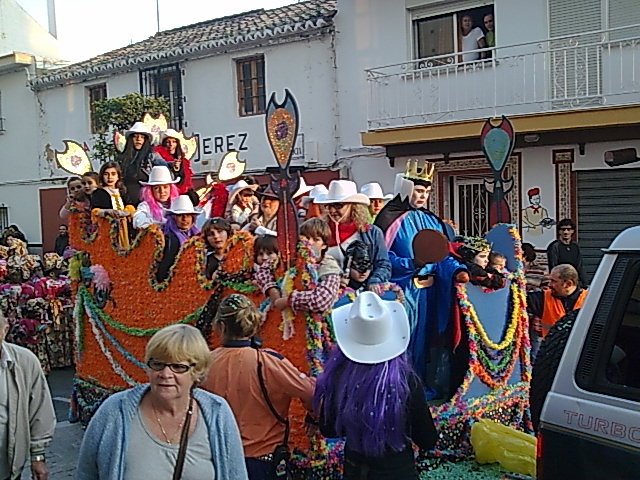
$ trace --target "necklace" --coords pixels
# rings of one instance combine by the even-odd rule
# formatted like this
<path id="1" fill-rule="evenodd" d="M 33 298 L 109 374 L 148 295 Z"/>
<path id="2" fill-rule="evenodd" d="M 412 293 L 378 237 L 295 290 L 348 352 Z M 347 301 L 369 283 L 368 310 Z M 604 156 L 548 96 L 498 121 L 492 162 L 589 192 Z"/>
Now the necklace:
<path id="1" fill-rule="evenodd" d="M 187 415 L 188 407 L 184 414 L 182 419 L 177 429 L 171 437 L 169 437 L 166 431 L 161 422 L 160 417 L 153 402 L 151 402 L 153 411 L 156 418 L 158 424 L 165 439 L 168 444 L 173 444 L 173 441 L 178 433 L 181 432 L 183 425 Z"/>

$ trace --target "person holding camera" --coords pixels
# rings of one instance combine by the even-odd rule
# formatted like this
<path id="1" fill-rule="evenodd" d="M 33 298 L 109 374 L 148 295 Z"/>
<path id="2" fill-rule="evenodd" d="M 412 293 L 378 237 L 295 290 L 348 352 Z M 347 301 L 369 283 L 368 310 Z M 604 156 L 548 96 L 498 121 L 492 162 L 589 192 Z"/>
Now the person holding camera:
<path id="1" fill-rule="evenodd" d="M 269 480 L 287 477 L 289 423 L 288 414 L 291 398 L 299 398 L 307 410 L 311 411 L 315 380 L 302 373 L 288 360 L 273 350 L 261 347 L 260 341 L 255 337 L 262 322 L 262 314 L 246 296 L 232 293 L 221 302 L 214 319 L 214 328 L 222 339 L 222 346 L 212 351 L 210 373 L 202 385 L 203 388 L 226 399 L 234 414 L 240 430 L 249 480 Z"/>

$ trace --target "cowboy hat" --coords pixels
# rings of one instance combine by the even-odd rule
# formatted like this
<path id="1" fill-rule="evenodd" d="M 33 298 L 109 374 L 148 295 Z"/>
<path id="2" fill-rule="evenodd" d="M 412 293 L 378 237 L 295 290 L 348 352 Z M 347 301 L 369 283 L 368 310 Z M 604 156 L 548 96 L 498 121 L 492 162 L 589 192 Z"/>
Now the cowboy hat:
<path id="1" fill-rule="evenodd" d="M 147 135 L 150 140 L 154 139 L 153 138 L 153 134 L 149 128 L 142 122 L 135 122 L 132 127 L 124 132 L 125 137 L 129 138 L 128 137 L 133 134 L 136 133 Z"/>
<path id="2" fill-rule="evenodd" d="M 375 182 L 371 182 L 366 184 L 361 187 L 360 192 L 365 195 L 370 199 L 380 199 L 387 200 L 393 197 L 390 195 L 385 195 L 379 183 Z"/>
<path id="3" fill-rule="evenodd" d="M 396 301 L 384 301 L 375 292 L 365 291 L 356 297 L 355 302 L 334 309 L 332 313 L 332 320 L 337 344 L 346 357 L 357 363 L 370 364 L 380 363 L 393 359 L 405 352 L 409 344 L 410 338 L 410 328 L 407 314 L 402 304 Z"/>
<path id="4" fill-rule="evenodd" d="M 188 195 L 181 195 L 172 200 L 170 208 L 166 210 L 167 213 L 175 215 L 187 214 L 198 215 L 201 213 L 201 209 L 194 207 L 193 203 Z"/>
<path id="5" fill-rule="evenodd" d="M 177 140 L 182 143 L 184 139 L 183 135 L 175 130 L 173 129 L 168 129 L 166 130 L 161 132 L 160 135 L 160 142 L 161 142 L 166 138 L 172 138 Z"/>
<path id="6" fill-rule="evenodd" d="M 316 199 L 314 202 L 318 204 L 349 203 L 363 204 L 368 206 L 370 202 L 369 198 L 365 195 L 357 192 L 357 187 L 354 181 L 347 180 L 332 180 L 328 188 L 328 192 L 324 197 Z"/>
<path id="7" fill-rule="evenodd" d="M 259 186 L 258 184 L 249 184 L 244 180 L 240 180 L 233 185 L 232 185 L 230 191 L 229 189 L 229 194 L 227 202 L 229 206 L 233 205 L 236 198 L 238 194 L 244 190 L 250 190 L 255 193 Z"/>
<path id="8" fill-rule="evenodd" d="M 295 199 L 311 191 L 314 187 L 313 185 L 307 185 L 305 180 L 304 177 L 300 177 L 300 180 L 299 187 L 295 193 L 293 194 L 292 198 Z"/>
<path id="9" fill-rule="evenodd" d="M 272 199 L 279 200 L 279 196 L 274 192 L 270 185 L 269 184 L 264 190 L 256 192 L 256 195 L 260 197 Z"/>
<path id="10" fill-rule="evenodd" d="M 147 182 L 139 181 L 140 184 L 146 186 L 162 185 L 175 184 L 181 180 L 178 178 L 174 180 L 168 167 L 163 165 L 157 165 L 153 166 L 151 171 Z"/>
<path id="11" fill-rule="evenodd" d="M 310 202 L 315 202 L 319 199 L 323 198 L 327 193 L 328 195 L 328 190 L 326 186 L 322 184 L 319 184 L 314 186 L 307 196 L 302 197 L 301 202 L 303 207 L 306 207 Z"/>

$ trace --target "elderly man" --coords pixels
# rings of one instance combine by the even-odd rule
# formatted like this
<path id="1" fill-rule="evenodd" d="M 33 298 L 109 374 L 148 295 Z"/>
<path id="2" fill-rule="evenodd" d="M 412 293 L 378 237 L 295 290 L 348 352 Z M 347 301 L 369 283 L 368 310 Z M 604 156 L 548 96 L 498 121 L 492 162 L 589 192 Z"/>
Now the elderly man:
<path id="1" fill-rule="evenodd" d="M 55 414 L 47 382 L 37 357 L 27 349 L 4 341 L 9 329 L 8 321 L 0 310 L 0 480 L 18 480 L 30 454 L 32 478 L 36 480 L 45 480 L 49 477 L 44 454 L 46 445 L 50 442 L 56 425 Z"/>
<path id="2" fill-rule="evenodd" d="M 540 337 L 544 338 L 555 323 L 566 314 L 581 307 L 587 295 L 587 290 L 579 287 L 579 278 L 578 273 L 572 265 L 566 264 L 554 266 L 549 275 L 549 288 L 545 288 L 539 291 L 529 292 L 528 297 L 528 311 L 531 321 L 540 326 L 536 330 Z M 534 358 L 540 338 L 532 338 L 532 358 Z"/>

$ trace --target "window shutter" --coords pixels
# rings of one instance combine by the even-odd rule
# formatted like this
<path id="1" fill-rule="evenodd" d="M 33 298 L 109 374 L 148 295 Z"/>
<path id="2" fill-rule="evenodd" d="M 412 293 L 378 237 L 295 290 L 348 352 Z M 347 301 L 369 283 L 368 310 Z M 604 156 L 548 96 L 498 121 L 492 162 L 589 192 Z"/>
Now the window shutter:
<path id="1" fill-rule="evenodd" d="M 608 23 L 608 28 L 614 28 L 623 27 L 640 24 L 640 2 L 637 0 L 609 0 Z M 632 28 L 626 28 L 610 33 L 610 40 L 618 40 L 640 36 L 640 27 L 634 27 Z"/>
<path id="2" fill-rule="evenodd" d="M 602 29 L 602 11 L 601 0 L 549 0 L 549 31 L 550 39 L 567 35 L 578 34 Z M 638 0 L 626 0 L 631 3 Z"/>

